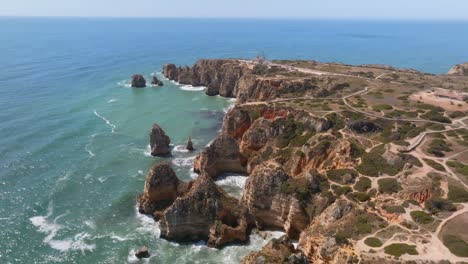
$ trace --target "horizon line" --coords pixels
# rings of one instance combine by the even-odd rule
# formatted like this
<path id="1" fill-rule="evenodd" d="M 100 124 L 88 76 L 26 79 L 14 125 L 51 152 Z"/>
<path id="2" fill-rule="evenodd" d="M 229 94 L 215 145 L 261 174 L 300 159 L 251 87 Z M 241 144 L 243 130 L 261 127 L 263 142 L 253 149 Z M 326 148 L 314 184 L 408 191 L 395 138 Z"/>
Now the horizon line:
<path id="1" fill-rule="evenodd" d="M 363 17 L 293 17 L 229 17 L 207 17 L 185 16 L 83 16 L 79 15 L 73 16 L 51 15 L 0 15 L 0 18 L 67 18 L 71 19 L 76 18 L 84 18 L 107 19 L 183 19 L 206 20 L 215 19 L 219 20 L 223 19 L 228 20 L 324 20 L 367 21 L 395 21 L 393 22 L 401 21 L 422 22 L 426 21 L 449 22 L 468 22 L 468 18 L 398 18 L 385 18 Z"/>

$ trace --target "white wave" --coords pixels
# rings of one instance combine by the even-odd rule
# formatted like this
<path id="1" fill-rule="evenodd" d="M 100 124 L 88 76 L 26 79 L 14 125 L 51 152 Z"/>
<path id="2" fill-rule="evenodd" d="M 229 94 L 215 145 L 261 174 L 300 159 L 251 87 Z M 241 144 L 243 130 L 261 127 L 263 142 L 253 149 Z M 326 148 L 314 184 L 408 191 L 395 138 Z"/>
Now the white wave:
<path id="1" fill-rule="evenodd" d="M 156 237 L 160 237 L 160 230 L 159 223 L 155 221 L 154 220 L 153 218 L 147 215 L 141 214 L 138 212 L 138 208 L 136 207 L 135 206 L 135 211 L 136 217 L 139 221 L 140 227 L 136 228 L 137 231 L 143 234 L 151 234 Z"/>
<path id="2" fill-rule="evenodd" d="M 113 99 L 109 99 L 107 102 L 107 103 L 111 103 L 116 102 L 119 100 L 117 99 L 111 98 Z"/>
<path id="3" fill-rule="evenodd" d="M 245 185 L 246 181 L 248 177 L 244 175 L 236 174 L 223 174 L 215 181 L 218 185 L 223 186 L 230 186 L 237 187 L 243 189 Z"/>
<path id="4" fill-rule="evenodd" d="M 185 158 L 176 158 L 172 160 L 172 162 L 175 166 L 184 167 L 188 167 L 192 166 L 195 159 L 195 156 L 191 157 Z"/>
<path id="5" fill-rule="evenodd" d="M 139 170 L 136 172 L 140 175 L 144 175 L 144 174 L 143 170 Z"/>
<path id="6" fill-rule="evenodd" d="M 100 183 L 104 183 L 107 179 L 107 177 L 99 177 L 98 180 Z"/>
<path id="7" fill-rule="evenodd" d="M 90 238 L 90 234 L 83 232 L 79 233 L 72 237 L 60 240 L 58 239 L 54 239 L 58 233 L 63 227 L 56 222 L 64 215 L 57 216 L 51 223 L 48 219 L 53 213 L 52 209 L 52 205 L 53 204 L 49 203 L 48 212 L 46 216 L 34 216 L 29 219 L 33 225 L 37 228 L 39 232 L 47 234 L 43 241 L 44 243 L 48 244 L 52 248 L 64 252 L 70 250 L 78 250 L 82 251 L 91 250 L 91 251 L 95 249 L 95 244 L 88 244 L 84 241 Z"/>
<path id="8" fill-rule="evenodd" d="M 123 237 L 113 234 L 110 236 L 111 238 L 112 239 L 120 242 L 129 240 L 131 238 L 125 237 Z"/>
<path id="9" fill-rule="evenodd" d="M 231 98 L 227 101 L 229 101 L 229 105 L 225 108 L 223 110 L 224 113 L 226 113 L 234 107 L 237 99 L 235 98 Z"/>
<path id="10" fill-rule="evenodd" d="M 88 146 L 90 144 L 86 144 L 85 147 L 85 149 L 91 157 L 94 157 L 95 155 L 95 153 L 94 153 L 90 150 Z"/>
<path id="11" fill-rule="evenodd" d="M 118 82 L 117 85 L 120 86 L 128 88 L 131 88 L 131 83 L 128 82 L 128 80 L 123 80 L 125 81 Z"/>
<path id="12" fill-rule="evenodd" d="M 84 178 L 86 180 L 90 179 L 92 176 L 90 173 L 87 173 Z"/>
<path id="13" fill-rule="evenodd" d="M 184 85 L 180 87 L 181 90 L 188 91 L 203 91 L 207 88 L 203 86 L 196 86 L 188 85 Z"/>
<path id="14" fill-rule="evenodd" d="M 188 150 L 187 150 L 185 145 L 176 145 L 175 147 L 174 145 L 173 151 L 176 152 L 187 153 L 190 151 Z"/>
<path id="15" fill-rule="evenodd" d="M 104 122 L 105 120 L 105 123 L 111 127 L 111 132 L 114 133 L 116 128 L 117 127 L 113 124 L 107 119 L 103 116 L 99 114 L 96 110 L 94 110 L 94 114 L 98 117 L 102 119 Z"/>
<path id="16" fill-rule="evenodd" d="M 146 156 L 151 157 L 151 146 L 149 145 L 146 146 L 148 147 L 144 150 L 143 154 Z"/>

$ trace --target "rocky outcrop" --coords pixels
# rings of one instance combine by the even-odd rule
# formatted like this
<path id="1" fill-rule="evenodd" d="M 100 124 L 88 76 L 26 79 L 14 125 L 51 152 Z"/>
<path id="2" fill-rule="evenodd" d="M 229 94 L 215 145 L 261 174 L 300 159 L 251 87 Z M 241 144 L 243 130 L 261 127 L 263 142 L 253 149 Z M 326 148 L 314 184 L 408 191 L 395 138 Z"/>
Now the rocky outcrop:
<path id="1" fill-rule="evenodd" d="M 194 164 L 194 171 L 201 174 L 205 174 L 212 178 L 215 178 L 222 173 L 229 172 L 241 173 L 246 174 L 245 162 L 239 151 L 239 146 L 237 141 L 233 137 L 228 134 L 220 134 L 217 138 L 196 157 Z"/>
<path id="2" fill-rule="evenodd" d="M 154 86 L 162 86 L 164 85 L 162 81 L 161 81 L 155 76 L 153 76 L 151 84 Z"/>
<path id="3" fill-rule="evenodd" d="M 186 148 L 188 151 L 194 151 L 193 143 L 191 139 L 192 138 L 189 138 L 187 143 Z"/>
<path id="4" fill-rule="evenodd" d="M 145 258 L 149 258 L 150 256 L 150 254 L 147 247 L 145 246 L 142 247 L 135 252 L 135 256 L 139 259 Z"/>
<path id="5" fill-rule="evenodd" d="M 131 87 L 140 88 L 146 87 L 146 81 L 143 76 L 139 74 L 136 74 L 132 76 Z"/>
<path id="6" fill-rule="evenodd" d="M 309 263 L 305 256 L 300 251 L 296 251 L 291 241 L 286 235 L 278 239 L 273 239 L 258 252 L 253 252 L 248 255 L 242 259 L 241 264 L 274 264 L 278 263 L 289 264 L 307 264 Z"/>
<path id="7" fill-rule="evenodd" d="M 157 124 L 153 124 L 153 126 L 150 132 L 150 141 L 151 155 L 154 156 L 166 156 L 170 154 L 170 149 L 169 145 L 170 143 L 170 139 L 166 134 L 162 128 Z"/>
<path id="8" fill-rule="evenodd" d="M 186 190 L 186 184 L 180 181 L 170 165 L 166 163 L 158 163 L 151 168 L 147 174 L 143 194 L 138 198 L 139 206 L 139 212 L 145 214 L 153 214 L 157 211 L 161 211 L 165 209 L 173 203 L 177 197 L 181 195 Z"/>
<path id="9" fill-rule="evenodd" d="M 160 222 L 161 233 L 161 237 L 171 240 L 180 241 L 198 241 L 202 240 L 207 241 L 208 246 L 219 247 L 232 242 L 242 242 L 247 240 L 247 219 L 244 207 L 240 205 L 236 199 L 228 195 L 214 183 L 212 179 L 206 175 L 201 175 L 195 181 L 191 183 L 188 191 L 182 196 L 176 199 L 172 205 L 163 212 Z"/>
<path id="10" fill-rule="evenodd" d="M 468 76 L 468 62 L 466 63 L 458 64 L 454 66 L 448 71 L 447 75 L 453 75 L 464 76 Z"/>
<path id="11" fill-rule="evenodd" d="M 316 263 L 353 263 L 358 258 L 353 251 L 349 249 L 350 245 L 347 239 L 350 238 L 357 240 L 387 225 L 386 221 L 374 214 L 359 208 L 353 203 L 343 199 L 338 200 L 313 221 L 309 227 L 302 233 L 299 240 L 298 249 L 302 250 L 311 262 Z"/>
<path id="12" fill-rule="evenodd" d="M 307 227 L 313 217 L 325 209 L 328 204 L 329 200 L 320 196 L 320 182 L 325 180 L 318 175 L 308 174 L 301 178 L 290 178 L 278 164 L 271 163 L 257 166 L 247 180 L 241 200 L 241 203 L 247 207 L 248 211 L 253 217 L 257 228 L 264 229 L 283 229 L 291 238 L 297 238 L 302 230 Z"/>

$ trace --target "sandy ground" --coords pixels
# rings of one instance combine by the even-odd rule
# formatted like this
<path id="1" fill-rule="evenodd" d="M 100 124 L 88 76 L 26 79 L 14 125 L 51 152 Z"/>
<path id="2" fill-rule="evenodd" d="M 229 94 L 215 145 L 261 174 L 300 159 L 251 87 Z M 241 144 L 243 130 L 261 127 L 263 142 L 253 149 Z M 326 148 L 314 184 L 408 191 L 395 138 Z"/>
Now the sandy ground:
<path id="1" fill-rule="evenodd" d="M 410 99 L 416 101 L 422 101 L 422 102 L 436 106 L 439 106 L 447 110 L 452 111 L 465 111 L 468 109 L 468 105 L 464 102 L 447 98 L 436 97 L 431 91 L 430 93 L 422 91 L 422 92 L 415 93 L 410 96 Z M 462 104 L 462 107 L 458 106 L 458 104 Z"/>

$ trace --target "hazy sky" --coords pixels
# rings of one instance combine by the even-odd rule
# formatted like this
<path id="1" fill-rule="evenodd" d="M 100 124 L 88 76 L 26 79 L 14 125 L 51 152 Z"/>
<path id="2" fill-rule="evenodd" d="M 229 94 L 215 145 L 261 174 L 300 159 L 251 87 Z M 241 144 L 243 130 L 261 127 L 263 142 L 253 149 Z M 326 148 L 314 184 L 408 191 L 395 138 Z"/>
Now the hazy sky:
<path id="1" fill-rule="evenodd" d="M 232 17 L 277 18 L 316 18 L 369 19 L 419 19 L 468 20 L 468 0 L 323 0 L 319 1 L 315 0 L 163 0 L 31 0 L 0 0 L 0 16 L 80 16 L 103 17 Z"/>

